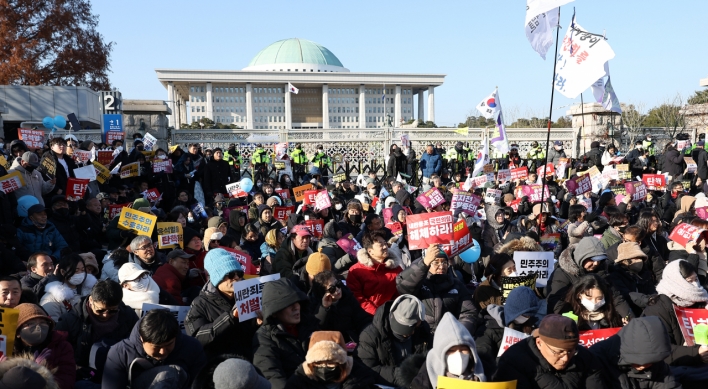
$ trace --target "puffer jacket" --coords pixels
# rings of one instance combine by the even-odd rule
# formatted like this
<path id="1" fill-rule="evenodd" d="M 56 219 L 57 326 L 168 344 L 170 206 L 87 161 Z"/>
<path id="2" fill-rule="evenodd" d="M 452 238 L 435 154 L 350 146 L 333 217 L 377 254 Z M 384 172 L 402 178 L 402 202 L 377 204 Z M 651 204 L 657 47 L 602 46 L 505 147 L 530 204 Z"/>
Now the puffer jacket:
<path id="1" fill-rule="evenodd" d="M 420 168 L 424 177 L 429 178 L 433 174 L 440 174 L 442 167 L 442 159 L 440 155 L 434 152 L 432 155 L 424 152 L 420 160 Z"/>
<path id="2" fill-rule="evenodd" d="M 511 227 L 509 222 L 505 220 L 501 223 L 497 223 L 495 215 L 501 208 L 495 204 L 490 206 L 486 207 L 486 215 L 489 215 L 485 223 L 485 227 L 482 235 L 483 239 L 482 252 L 481 256 L 491 256 L 494 252 L 494 248 L 501 243 L 506 233 L 511 231 Z"/>
<path id="3" fill-rule="evenodd" d="M 40 345 L 31 347 L 22 347 L 18 344 L 19 340 L 15 341 L 15 354 L 39 354 L 49 350 L 50 352 L 44 365 L 49 369 L 52 369 L 52 375 L 54 380 L 58 385 L 58 389 L 73 389 L 76 379 L 76 365 L 73 360 L 72 349 L 72 345 L 67 339 L 67 334 L 62 331 L 55 330 L 50 332 L 44 343 Z"/>
<path id="4" fill-rule="evenodd" d="M 478 312 L 471 295 L 461 280 L 457 278 L 453 269 L 449 268 L 446 274 L 434 275 L 429 272 L 430 267 L 421 259 L 396 276 L 396 284 L 399 294 L 411 294 L 420 299 L 425 308 L 425 318 L 429 325 L 433 335 L 439 323 L 445 313 L 449 312 L 466 327 L 470 333 L 475 333 L 477 325 L 477 318 Z"/>
<path id="5" fill-rule="evenodd" d="M 45 287 L 45 293 L 41 299 L 39 304 L 56 323 L 62 315 L 72 310 L 75 305 L 80 304 L 82 297 L 87 297 L 98 280 L 92 275 L 87 273 L 86 278 L 82 284 L 73 289 L 69 288 L 66 284 L 58 280 L 47 283 Z"/>
<path id="6" fill-rule="evenodd" d="M 319 242 L 317 248 L 322 249 L 322 253 L 328 257 L 331 263 L 332 272 L 333 271 L 339 274 L 345 274 L 352 265 L 356 263 L 356 259 L 344 252 L 344 251 L 337 243 L 335 227 L 336 221 L 330 221 L 324 225 L 323 237 Z"/>
<path id="7" fill-rule="evenodd" d="M 698 353 L 699 345 L 691 346 L 684 346 L 685 339 L 683 335 L 675 313 L 673 303 L 669 297 L 661 293 L 657 298 L 650 302 L 644 311 L 641 317 L 655 316 L 659 317 L 668 333 L 671 344 L 671 353 L 664 361 L 673 366 L 698 366 L 703 364 L 701 358 Z"/>
<path id="8" fill-rule="evenodd" d="M 217 193 L 226 193 L 226 187 L 230 182 L 231 168 L 228 162 L 224 160 L 216 160 L 212 158 L 206 165 L 203 174 L 202 186 L 205 196 L 213 197 Z"/>
<path id="9" fill-rule="evenodd" d="M 664 162 L 661 170 L 668 173 L 675 179 L 679 176 L 683 174 L 684 168 L 684 155 L 672 146 L 668 148 L 663 157 Z"/>
<path id="10" fill-rule="evenodd" d="M 49 193 L 54 189 L 54 185 L 49 181 L 44 181 L 41 173 L 36 170 L 29 172 L 20 164 L 20 158 L 16 158 L 12 163 L 11 167 L 8 173 L 12 173 L 15 171 L 19 172 L 25 181 L 25 185 L 18 189 L 14 193 L 16 198 L 21 198 L 22 196 L 29 195 L 33 196 L 38 199 L 39 203 L 44 206 L 45 204 L 42 196 Z"/>
<path id="11" fill-rule="evenodd" d="M 490 378 L 496 370 L 497 366 L 497 355 L 502 343 L 505 325 L 504 326 L 503 306 L 492 305 L 488 307 L 485 317 L 484 333 L 476 339 L 477 352 L 484 368 L 484 371 Z"/>
<path id="12" fill-rule="evenodd" d="M 360 341 L 355 351 L 356 355 L 360 358 L 363 363 L 378 373 L 385 384 L 391 386 L 399 386 L 403 384 L 400 368 L 403 359 L 400 355 L 393 352 L 394 348 L 393 342 L 397 341 L 390 327 L 390 311 L 394 301 L 388 301 L 378 308 L 372 322 L 360 335 Z M 412 354 L 425 355 L 432 346 L 432 338 L 427 322 L 422 322 L 410 338 Z"/>
<path id="13" fill-rule="evenodd" d="M 569 240 L 569 244 L 578 244 L 583 237 L 592 236 L 588 231 L 590 224 L 588 221 L 579 222 L 568 223 L 567 229 L 567 233 Z"/>
<path id="14" fill-rule="evenodd" d="M 706 277 L 706 273 L 708 272 L 708 263 L 706 260 L 706 255 L 701 252 L 695 252 L 690 254 L 686 251 L 685 247 L 674 241 L 668 241 L 666 246 L 668 250 L 668 254 L 667 263 L 672 261 L 681 259 L 685 260 L 695 267 L 698 271 L 698 276 L 704 281 Z"/>
<path id="15" fill-rule="evenodd" d="M 55 226 L 48 220 L 46 226 L 42 231 L 35 227 L 32 221 L 27 217 L 22 221 L 21 225 L 17 230 L 17 237 L 20 244 L 26 248 L 31 253 L 42 252 L 57 258 L 61 258 L 60 251 L 69 246 L 66 242 Z"/>
<path id="16" fill-rule="evenodd" d="M 323 295 L 314 288 L 311 289 L 308 295 L 313 314 L 318 321 L 320 330 L 325 331 L 337 331 L 342 334 L 346 342 L 352 341 L 358 343 L 360 334 L 371 322 L 372 316 L 363 310 L 359 303 L 346 285 L 341 287 L 342 298 L 328 308 L 322 307 L 322 301 Z"/>
<path id="17" fill-rule="evenodd" d="M 639 316 L 643 310 L 648 304 L 650 297 L 657 294 L 651 271 L 645 267 L 638 273 L 630 272 L 627 267 L 619 264 L 614 264 L 605 280 L 612 286 L 612 288 L 622 295 L 624 301 L 630 304 L 635 316 Z"/>
<path id="18" fill-rule="evenodd" d="M 375 387 L 375 375 L 371 374 L 371 370 L 359 361 L 352 360 L 349 356 L 347 367 L 348 373 L 346 377 L 342 382 L 338 383 L 337 389 L 367 389 Z M 324 382 L 315 377 L 311 370 L 308 368 L 305 362 L 298 367 L 293 376 L 288 379 L 285 389 L 328 389 L 332 387 L 330 383 Z"/>
<path id="19" fill-rule="evenodd" d="M 308 247 L 306 251 L 302 254 L 296 254 L 297 252 L 291 239 L 286 238 L 272 260 L 272 273 L 280 273 L 282 279 L 295 275 L 299 275 L 299 269 L 304 267 L 309 255 L 313 253 L 312 249 Z"/>
<path id="20" fill-rule="evenodd" d="M 400 264 L 396 263 L 394 259 L 388 258 L 384 263 L 376 263 L 368 254 L 366 250 L 362 248 L 357 253 L 358 262 L 350 268 L 347 278 L 347 285 L 350 289 L 363 309 L 371 315 L 375 314 L 377 308 L 386 302 L 394 299 L 398 294 L 396 287 L 396 276 L 402 271 Z"/>

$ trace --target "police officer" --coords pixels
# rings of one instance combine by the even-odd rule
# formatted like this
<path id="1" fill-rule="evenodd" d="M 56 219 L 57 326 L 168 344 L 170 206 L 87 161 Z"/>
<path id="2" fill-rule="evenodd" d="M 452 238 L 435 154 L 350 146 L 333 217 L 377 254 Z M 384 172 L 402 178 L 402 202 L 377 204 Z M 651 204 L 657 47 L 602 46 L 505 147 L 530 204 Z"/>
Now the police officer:
<path id="1" fill-rule="evenodd" d="M 268 164 L 270 164 L 270 158 L 266 151 L 263 148 L 261 144 L 257 144 L 255 150 L 251 159 L 251 163 L 253 166 L 254 177 L 253 180 L 254 183 L 259 180 L 265 180 L 268 176 Z"/>
<path id="2" fill-rule="evenodd" d="M 527 152 L 527 159 L 530 163 L 529 167 L 530 171 L 535 171 L 537 166 L 541 163 L 541 161 L 545 159 L 545 150 L 541 147 L 537 141 L 533 141 L 531 145 L 531 149 Z"/>
<path id="3" fill-rule="evenodd" d="M 302 145 L 298 143 L 295 148 L 290 154 L 293 165 L 294 172 L 294 179 L 296 183 L 300 183 L 302 178 L 305 174 L 309 162 L 306 155 L 302 149 Z"/>
<path id="4" fill-rule="evenodd" d="M 234 178 L 233 181 L 235 182 L 240 181 L 240 168 L 243 162 L 240 153 L 236 148 L 236 145 L 233 143 L 229 145 L 227 150 L 224 154 L 224 160 L 228 162 L 232 169 L 232 173 Z"/>
<path id="5" fill-rule="evenodd" d="M 311 161 L 314 167 L 318 169 L 322 177 L 328 176 L 328 169 L 331 165 L 331 160 L 329 156 L 324 152 L 322 145 L 318 145 L 317 150 L 315 155 Z"/>

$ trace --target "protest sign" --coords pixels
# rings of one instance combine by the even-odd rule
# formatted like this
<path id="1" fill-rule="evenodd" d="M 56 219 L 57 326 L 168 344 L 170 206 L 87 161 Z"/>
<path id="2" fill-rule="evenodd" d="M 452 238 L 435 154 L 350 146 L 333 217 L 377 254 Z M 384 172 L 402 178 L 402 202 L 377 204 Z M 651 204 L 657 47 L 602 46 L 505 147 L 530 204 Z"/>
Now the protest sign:
<path id="1" fill-rule="evenodd" d="M 295 207 L 293 206 L 276 206 L 273 211 L 273 215 L 276 220 L 283 222 L 287 222 L 289 215 L 295 211 Z"/>
<path id="2" fill-rule="evenodd" d="M 111 220 L 115 217 L 121 214 L 121 212 L 123 208 L 128 206 L 129 204 L 130 203 L 126 203 L 124 204 L 109 204 L 108 207 L 108 216 L 109 220 Z"/>
<path id="3" fill-rule="evenodd" d="M 560 239 L 561 233 L 548 233 L 550 234 L 545 234 L 541 236 L 540 240 L 540 244 L 545 251 L 554 251 L 560 244 Z"/>
<path id="4" fill-rule="evenodd" d="M 102 184 L 109 180 L 111 175 L 110 170 L 100 163 L 96 161 L 95 160 L 92 164 L 94 171 L 95 176 L 95 180 L 100 184 Z"/>
<path id="5" fill-rule="evenodd" d="M 285 170 L 285 162 L 283 161 L 274 161 L 273 164 L 276 170 Z"/>
<path id="6" fill-rule="evenodd" d="M 150 202 L 150 203 L 154 203 L 160 200 L 161 196 L 161 195 L 157 188 L 151 188 L 153 189 L 149 189 L 142 193 L 144 198 Z"/>
<path id="7" fill-rule="evenodd" d="M 492 189 L 490 188 L 486 190 L 484 202 L 488 204 L 499 204 L 502 195 L 502 191 L 498 189 Z"/>
<path id="8" fill-rule="evenodd" d="M 686 223 L 681 223 L 674 228 L 669 236 L 669 240 L 677 243 L 685 247 L 688 242 L 694 242 L 696 245 L 701 237 L 706 238 L 706 230 Z"/>
<path id="9" fill-rule="evenodd" d="M 555 169 L 554 165 L 550 162 L 545 165 L 546 166 L 541 166 L 537 168 L 536 172 L 538 177 L 544 177 L 550 175 L 554 175 L 555 173 Z"/>
<path id="10" fill-rule="evenodd" d="M 500 169 L 497 173 L 497 180 L 502 183 L 507 182 L 510 180 L 511 176 L 511 170 L 509 169 Z"/>
<path id="11" fill-rule="evenodd" d="M 570 192 L 576 195 L 581 195 L 588 192 L 592 190 L 592 185 L 591 178 L 587 175 L 583 175 L 569 180 L 565 183 Z"/>
<path id="12" fill-rule="evenodd" d="M 303 200 L 303 204 L 308 205 L 314 205 L 316 202 L 316 198 L 318 191 L 319 190 L 313 189 L 304 192 Z"/>
<path id="13" fill-rule="evenodd" d="M 587 349 L 596 343 L 606 339 L 618 333 L 621 329 L 621 327 L 615 327 L 613 328 L 608 328 L 595 330 L 581 331 L 579 333 L 579 344 Z"/>
<path id="14" fill-rule="evenodd" d="M 626 182 L 625 184 L 626 194 L 632 196 L 632 201 L 641 201 L 645 199 L 647 194 L 647 188 L 643 182 L 638 182 L 635 181 L 631 182 Z"/>
<path id="15" fill-rule="evenodd" d="M 0 177 L 0 190 L 6 194 L 13 192 L 22 187 L 25 186 L 25 183 L 21 173 L 19 171 L 15 171 L 11 173 L 4 176 Z"/>
<path id="16" fill-rule="evenodd" d="M 483 173 L 485 174 L 490 173 L 494 173 L 494 165 L 490 164 L 485 164 L 483 167 Z"/>
<path id="17" fill-rule="evenodd" d="M 453 195 L 451 203 L 451 210 L 460 210 L 470 214 L 474 214 L 479 206 L 482 200 L 480 196 L 475 195 L 465 191 L 457 190 L 453 190 Z"/>
<path id="18" fill-rule="evenodd" d="M 156 224 L 157 217 L 153 215 L 126 207 L 121 209 L 118 225 L 121 228 L 130 230 L 140 235 L 151 237 Z"/>
<path id="19" fill-rule="evenodd" d="M 407 134 L 402 134 L 400 137 L 401 142 L 402 146 L 409 147 L 410 147 L 410 142 L 409 135 Z"/>
<path id="20" fill-rule="evenodd" d="M 612 186 L 609 188 L 614 194 L 619 195 L 627 195 L 627 192 L 625 186 L 621 185 L 619 186 Z"/>
<path id="21" fill-rule="evenodd" d="M 307 191 L 315 188 L 314 185 L 310 184 L 306 184 L 301 186 L 293 188 L 293 192 L 295 199 L 295 201 L 299 202 L 303 200 L 305 196 L 305 192 Z"/>
<path id="22" fill-rule="evenodd" d="M 535 273 L 537 274 L 536 285 L 538 287 L 545 287 L 550 275 L 553 271 L 554 265 L 554 252 L 528 252 L 516 251 L 514 254 L 514 260 L 518 276 L 523 276 Z"/>
<path id="23" fill-rule="evenodd" d="M 19 139 L 23 141 L 26 145 L 29 150 L 33 150 L 40 149 L 44 146 L 44 137 L 45 133 L 41 130 L 34 130 L 26 128 L 18 128 L 18 135 Z"/>
<path id="24" fill-rule="evenodd" d="M 190 208 L 195 219 L 196 220 L 206 219 L 208 216 L 206 212 L 206 211 L 201 203 L 197 202 L 198 203 L 193 204 Z"/>
<path id="25" fill-rule="evenodd" d="M 531 203 L 538 202 L 542 202 L 542 195 L 544 200 L 550 198 L 549 188 L 546 185 L 534 184 L 532 185 L 526 185 L 522 186 L 522 191 L 523 195 L 528 197 L 528 201 Z"/>
<path id="26" fill-rule="evenodd" d="M 569 158 L 559 158 L 559 162 L 556 168 L 556 176 L 559 178 L 565 178 L 566 174 L 565 174 L 570 161 Z"/>
<path id="27" fill-rule="evenodd" d="M 666 183 L 666 179 L 664 175 L 658 174 L 642 174 L 642 181 L 646 186 L 648 190 L 665 190 Z"/>
<path id="28" fill-rule="evenodd" d="M 80 179 L 88 179 L 90 183 L 90 181 L 97 181 L 97 174 L 96 170 L 92 164 L 79 168 L 73 170 L 75 178 Z"/>
<path id="29" fill-rule="evenodd" d="M 288 189 L 275 189 L 275 193 L 284 200 L 290 199 L 290 193 Z"/>
<path id="30" fill-rule="evenodd" d="M 448 257 L 452 257 L 466 250 L 474 245 L 473 241 L 465 220 L 460 218 L 453 226 L 453 242 L 450 244 L 446 244 L 442 246 L 443 249 L 448 256 Z"/>
<path id="31" fill-rule="evenodd" d="M 135 162 L 133 163 L 127 164 L 121 167 L 120 170 L 120 178 L 123 179 L 133 177 L 138 177 L 139 175 L 140 167 L 140 163 L 139 162 Z"/>
<path id="32" fill-rule="evenodd" d="M 184 322 L 191 306 L 183 306 L 165 305 L 159 304 L 143 303 L 141 314 L 143 318 L 149 311 L 154 310 L 168 310 L 175 318 L 178 321 L 180 329 L 183 334 L 187 334 L 184 326 Z"/>
<path id="33" fill-rule="evenodd" d="M 11 163 L 7 161 L 7 159 L 2 155 L 0 155 L 0 165 L 6 169 L 6 170 L 10 170 L 11 166 Z"/>
<path id="34" fill-rule="evenodd" d="M 693 158 L 689 157 L 684 157 L 684 160 L 686 164 L 687 168 L 687 173 L 695 173 L 697 169 L 697 165 Z"/>
<path id="35" fill-rule="evenodd" d="M 393 213 L 392 208 L 384 208 L 382 211 L 382 215 L 384 222 L 384 224 L 389 224 L 393 215 Z"/>
<path id="36" fill-rule="evenodd" d="M 629 171 L 629 164 L 617 164 L 616 167 L 616 169 L 618 172 Z"/>
<path id="37" fill-rule="evenodd" d="M 698 324 L 708 324 L 708 309 L 688 308 L 681 307 L 674 305 L 674 312 L 677 318 L 679 326 L 684 337 L 687 346 L 693 346 L 696 344 L 693 329 Z"/>
<path id="38" fill-rule="evenodd" d="M 158 248 L 161 249 L 184 247 L 183 240 L 183 232 L 182 225 L 177 222 L 157 222 L 157 232 Z"/>
<path id="39" fill-rule="evenodd" d="M 97 161 L 100 163 L 105 166 L 110 165 L 114 158 L 113 157 L 113 151 L 109 150 L 101 150 L 97 151 Z"/>
<path id="40" fill-rule="evenodd" d="M 66 197 L 67 201 L 77 201 L 83 198 L 86 192 L 89 183 L 88 179 L 67 178 Z"/>
<path id="41" fill-rule="evenodd" d="M 517 168 L 511 169 L 511 180 L 513 181 L 519 179 L 526 179 L 528 176 L 528 168 L 526 167 L 519 167 L 521 168 Z"/>
<path id="42" fill-rule="evenodd" d="M 677 142 L 676 149 L 680 151 L 684 150 L 689 144 L 690 142 L 687 140 L 681 140 Z"/>
<path id="43" fill-rule="evenodd" d="M 508 327 L 505 327 L 504 330 L 502 342 L 498 352 L 497 357 L 500 357 L 508 348 L 522 340 L 527 338 L 532 335 L 526 334 L 522 332 L 514 330 Z"/>
<path id="44" fill-rule="evenodd" d="M 478 188 L 484 186 L 488 181 L 488 176 L 486 175 L 480 175 L 482 176 L 475 177 L 471 179 L 471 188 Z"/>
<path id="45" fill-rule="evenodd" d="M 584 173 L 590 176 L 591 178 L 594 177 L 602 175 L 597 166 L 593 166 Z"/>
<path id="46" fill-rule="evenodd" d="M 19 310 L 10 308 L 0 307 L 0 357 L 7 357 L 12 356 L 14 349 L 14 343 L 16 340 L 17 323 L 19 315 Z"/>
<path id="47" fill-rule="evenodd" d="M 155 159 L 152 164 L 153 169 L 153 173 L 158 173 L 162 172 L 169 173 L 173 173 L 173 170 L 172 161 L 168 159 L 164 160 Z"/>
<path id="48" fill-rule="evenodd" d="M 501 277 L 502 295 L 503 301 L 507 298 L 509 293 L 514 289 L 521 286 L 525 286 L 530 288 L 535 291 L 536 287 L 536 280 L 538 275 L 536 273 L 532 273 L 524 276 L 519 276 L 511 277 L 503 276 Z"/>
<path id="49" fill-rule="evenodd" d="M 233 283 L 235 303 L 234 307 L 238 312 L 239 323 L 257 317 L 257 312 L 262 310 L 262 296 L 264 283 L 280 279 L 280 274 L 276 273 L 268 276 L 248 279 Z"/>
<path id="50" fill-rule="evenodd" d="M 152 151 L 154 146 L 157 142 L 157 140 L 154 136 L 149 133 L 145 133 L 143 137 L 143 142 L 144 150 L 147 151 Z"/>
<path id="51" fill-rule="evenodd" d="M 49 154 L 45 154 L 40 161 L 40 165 L 36 168 L 39 172 L 47 176 L 50 180 L 55 178 L 56 174 L 56 163 L 53 158 L 50 157 Z"/>
<path id="52" fill-rule="evenodd" d="M 323 237 L 324 221 L 325 220 L 319 219 L 317 220 L 307 220 L 305 221 L 306 225 L 312 234 L 314 238 L 320 239 Z"/>
<path id="53" fill-rule="evenodd" d="M 696 215 L 700 218 L 704 220 L 708 220 L 708 207 L 702 207 L 700 208 L 696 208 Z"/>
<path id="54" fill-rule="evenodd" d="M 331 207 L 331 200 L 328 191 L 324 190 L 319 192 L 318 192 L 315 199 L 315 206 L 317 210 L 323 210 L 328 208 Z M 372 206 L 376 206 L 373 203 Z"/>
<path id="55" fill-rule="evenodd" d="M 426 209 L 435 207 L 440 204 L 444 203 L 445 201 L 444 197 L 438 188 L 434 187 L 418 196 L 416 200 Z"/>
<path id="56" fill-rule="evenodd" d="M 589 198 L 583 196 L 578 198 L 578 203 L 581 205 L 585 206 L 587 213 L 591 213 L 593 208 L 592 207 L 592 200 Z"/>
<path id="57" fill-rule="evenodd" d="M 407 237 L 409 244 L 409 249 L 413 250 L 428 248 L 430 244 L 453 244 L 453 221 L 451 212 L 437 212 L 414 215 L 410 215 L 406 217 L 406 224 L 408 232 Z"/>
<path id="58" fill-rule="evenodd" d="M 247 193 L 241 189 L 239 181 L 235 183 L 228 184 L 225 186 L 226 192 L 230 195 L 228 196 L 236 198 L 241 197 L 247 197 L 249 193 Z"/>
<path id="59" fill-rule="evenodd" d="M 518 212 L 518 208 L 522 200 L 521 198 L 518 198 L 514 200 L 509 204 L 508 205 L 515 211 L 513 212 Z"/>
<path id="60" fill-rule="evenodd" d="M 74 160 L 78 162 L 78 163 L 85 164 L 89 162 L 91 157 L 91 152 L 86 150 L 74 149 L 73 154 Z"/>
<path id="61" fill-rule="evenodd" d="M 344 252 L 355 257 L 356 257 L 357 251 L 362 248 L 360 244 L 354 237 L 350 232 L 348 234 L 339 239 L 336 243 Z"/>
<path id="62" fill-rule="evenodd" d="M 107 131 L 106 134 L 106 144 L 111 145 L 113 144 L 113 141 L 117 140 L 122 142 L 125 136 L 125 132 L 121 131 Z"/>
<path id="63" fill-rule="evenodd" d="M 465 380 L 444 376 L 438 376 L 437 381 L 437 389 L 516 389 L 516 380 L 505 382 L 478 382 Z M 378 385 L 381 389 L 388 389 L 393 387 Z"/>
<path id="64" fill-rule="evenodd" d="M 257 270 L 255 266 L 253 266 L 251 256 L 246 252 L 233 249 L 225 247 L 219 247 L 225 250 L 230 254 L 232 258 L 239 262 L 245 274 L 257 275 Z"/>
<path id="65" fill-rule="evenodd" d="M 333 176 L 333 182 L 336 183 L 340 183 L 346 181 L 347 181 L 348 178 L 346 173 L 339 173 L 334 175 Z"/>
<path id="66" fill-rule="evenodd" d="M 392 223 L 386 224 L 386 227 L 396 236 L 401 236 L 403 232 L 403 227 L 401 223 L 399 222 L 396 222 Z"/>

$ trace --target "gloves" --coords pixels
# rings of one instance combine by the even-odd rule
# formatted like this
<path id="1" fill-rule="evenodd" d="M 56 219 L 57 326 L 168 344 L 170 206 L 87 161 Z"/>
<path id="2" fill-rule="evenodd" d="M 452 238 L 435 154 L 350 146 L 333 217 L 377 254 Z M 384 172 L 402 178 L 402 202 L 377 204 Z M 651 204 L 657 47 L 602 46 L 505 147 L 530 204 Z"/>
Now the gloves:
<path id="1" fill-rule="evenodd" d="M 189 269 L 188 276 L 188 278 L 195 278 L 200 276 L 200 270 L 195 268 L 191 269 Z"/>

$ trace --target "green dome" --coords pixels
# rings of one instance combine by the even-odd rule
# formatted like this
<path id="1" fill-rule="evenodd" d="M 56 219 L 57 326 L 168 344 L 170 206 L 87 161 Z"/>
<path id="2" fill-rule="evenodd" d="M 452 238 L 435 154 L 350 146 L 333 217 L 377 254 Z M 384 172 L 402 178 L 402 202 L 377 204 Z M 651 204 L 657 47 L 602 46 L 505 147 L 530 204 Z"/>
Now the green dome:
<path id="1" fill-rule="evenodd" d="M 301 64 L 343 67 L 342 63 L 339 60 L 330 50 L 312 41 L 296 38 L 292 38 L 278 41 L 268 46 L 257 54 L 250 62 L 246 69 L 254 67 L 261 67 L 276 64 Z"/>

